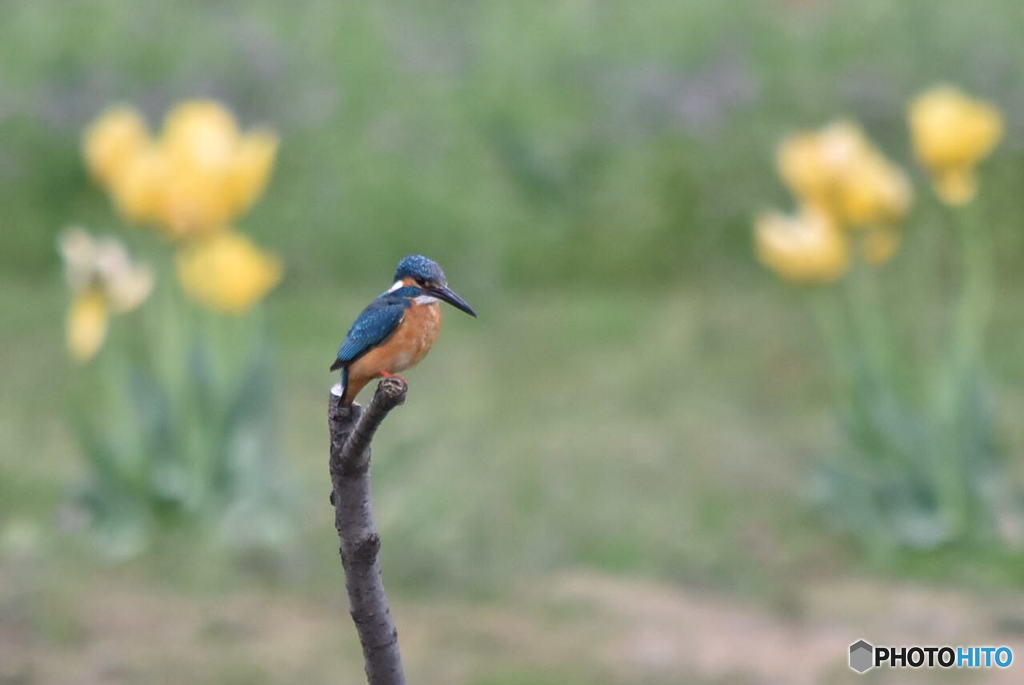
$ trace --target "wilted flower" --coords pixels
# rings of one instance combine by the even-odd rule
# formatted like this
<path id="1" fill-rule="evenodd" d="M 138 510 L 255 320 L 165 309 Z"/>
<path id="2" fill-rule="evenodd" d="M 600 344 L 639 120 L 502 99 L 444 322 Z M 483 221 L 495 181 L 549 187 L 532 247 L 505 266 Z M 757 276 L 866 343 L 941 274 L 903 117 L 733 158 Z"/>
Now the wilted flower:
<path id="1" fill-rule="evenodd" d="M 951 86 L 938 86 L 917 97 L 910 105 L 908 117 L 916 156 L 920 163 L 932 174 L 936 192 L 943 201 L 952 205 L 961 205 L 970 201 L 976 195 L 977 183 L 974 168 L 983 159 L 989 155 L 1003 134 L 1003 121 L 1000 111 L 989 103 L 971 98 Z"/>
<path id="2" fill-rule="evenodd" d="M 154 276 L 149 268 L 132 260 L 123 244 L 111 237 L 95 238 L 83 229 L 75 227 L 64 231 L 59 238 L 58 247 L 63 259 L 66 279 L 73 294 L 67 320 L 67 345 L 72 357 L 83 362 L 92 358 L 103 344 L 107 331 L 109 314 L 128 312 L 138 307 L 147 299 L 153 288 Z"/>
<path id="3" fill-rule="evenodd" d="M 260 130 L 241 135 L 233 115 L 220 104 L 210 101 L 190 101 L 178 106 L 167 115 L 159 140 L 151 140 L 135 110 L 115 110 L 102 116 L 86 132 L 84 143 L 87 163 L 111 194 L 118 210 L 131 222 L 158 224 L 171 239 L 188 239 L 205 236 L 222 229 L 253 204 L 264 191 L 274 164 L 278 140 L 270 131 Z M 116 172 L 105 172 L 107 168 L 116 168 Z"/>
<path id="4" fill-rule="evenodd" d="M 857 123 L 841 120 L 828 125 L 821 130 L 794 135 L 783 141 L 778 150 L 777 163 L 780 176 L 801 202 L 827 214 L 839 224 L 861 227 L 898 222 L 907 212 L 912 198 L 910 185 L 903 171 L 884 157 L 871 143 Z"/>
<path id="5" fill-rule="evenodd" d="M 845 274 L 849 266 L 849 251 L 846 236 L 826 214 L 817 209 L 808 207 L 794 215 L 788 216 L 775 212 L 764 213 L 755 220 L 756 249 L 759 260 L 785 279 L 799 283 L 828 283 L 836 280 Z"/>
<path id="6" fill-rule="evenodd" d="M 280 280 L 282 273 L 281 261 L 275 256 L 261 250 L 243 235 L 229 231 L 216 234 L 184 249 L 177 257 L 177 275 L 186 293 L 204 306 L 228 314 L 240 314 L 245 312 L 266 295 Z"/>

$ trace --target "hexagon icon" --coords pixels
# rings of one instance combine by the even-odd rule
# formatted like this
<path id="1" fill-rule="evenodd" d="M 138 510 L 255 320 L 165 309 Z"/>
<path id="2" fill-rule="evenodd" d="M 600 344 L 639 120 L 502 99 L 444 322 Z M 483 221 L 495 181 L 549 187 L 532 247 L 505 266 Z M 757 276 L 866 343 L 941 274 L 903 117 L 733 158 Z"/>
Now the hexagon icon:
<path id="1" fill-rule="evenodd" d="M 873 646 L 862 639 L 856 642 L 851 644 L 849 648 L 849 667 L 856 672 L 862 674 L 873 668 Z"/>

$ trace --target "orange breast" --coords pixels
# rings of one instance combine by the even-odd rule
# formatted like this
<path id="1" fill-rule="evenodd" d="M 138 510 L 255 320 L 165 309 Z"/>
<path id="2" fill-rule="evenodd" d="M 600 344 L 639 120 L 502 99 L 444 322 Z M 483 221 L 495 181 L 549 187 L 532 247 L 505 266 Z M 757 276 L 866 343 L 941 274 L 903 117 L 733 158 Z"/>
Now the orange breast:
<path id="1" fill-rule="evenodd" d="M 397 330 L 382 347 L 390 364 L 382 368 L 393 373 L 412 367 L 421 361 L 431 349 L 439 334 L 441 322 L 441 311 L 438 303 L 433 302 L 428 304 L 414 304 L 410 306 Z"/>
<path id="2" fill-rule="evenodd" d="M 398 373 L 415 365 L 425 357 L 438 337 L 441 325 L 441 311 L 437 302 L 426 304 L 414 304 L 409 307 L 397 329 L 384 343 L 365 354 L 350 366 L 350 376 L 352 380 L 370 379 L 378 376 L 381 370 Z"/>

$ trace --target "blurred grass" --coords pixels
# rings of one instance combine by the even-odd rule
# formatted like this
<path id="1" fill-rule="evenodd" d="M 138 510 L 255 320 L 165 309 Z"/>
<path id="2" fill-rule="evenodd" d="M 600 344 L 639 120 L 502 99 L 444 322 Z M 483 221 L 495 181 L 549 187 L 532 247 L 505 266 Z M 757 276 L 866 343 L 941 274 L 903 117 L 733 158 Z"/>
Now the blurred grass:
<path id="1" fill-rule="evenodd" d="M 657 298 L 583 292 L 547 297 L 536 293 L 474 302 L 482 314 L 479 322 L 449 314 L 444 339 L 427 364 L 413 373 L 410 406 L 421 410 L 402 415 L 381 439 L 375 466 L 380 524 L 391 541 L 389 577 L 411 586 L 440 584 L 465 591 L 509 578 L 576 564 L 707 580 L 731 568 L 739 574 L 736 583 L 755 582 L 742 574 L 736 516 L 743 516 L 725 502 L 737 495 L 717 456 L 764 449 L 760 442 L 732 432 L 729 423 L 742 420 L 728 398 L 720 357 L 707 358 L 723 334 L 698 322 L 708 314 L 684 292 Z M 287 423 L 320 438 L 323 398 L 318 391 L 322 350 L 287 347 L 298 377 L 287 374 L 308 392 L 292 391 Z M 316 341 L 320 322 L 339 306 L 325 298 L 299 306 L 277 308 L 281 329 L 297 340 Z M 747 401 L 766 409 L 771 400 L 753 393 Z M 315 303 L 327 309 L 311 316 Z M 312 444 L 302 454 L 320 454 Z"/>
<path id="2" fill-rule="evenodd" d="M 767 385 L 743 393 L 742 407 L 734 403 L 735 382 L 762 374 L 755 366 L 783 361 L 774 373 L 785 384 L 806 382 L 814 371 L 796 362 L 801 353 L 778 346 L 754 356 L 743 354 L 744 368 L 735 366 L 739 341 L 728 332 L 738 319 L 754 325 L 760 297 L 740 311 L 725 313 L 681 290 L 653 299 L 630 293 L 495 296 L 474 302 L 483 314 L 479 322 L 449 312 L 443 340 L 425 365 L 412 372 L 411 411 L 401 413 L 381 441 L 376 469 L 381 523 L 395 553 L 403 556 L 390 574 L 412 584 L 472 585 L 477 576 L 488 579 L 586 562 L 613 569 L 685 574 L 685 567 L 696 560 L 709 578 L 733 560 L 719 558 L 735 541 L 701 550 L 707 536 L 687 527 L 720 525 L 730 535 L 740 513 L 722 504 L 736 495 L 732 469 L 748 469 L 745 455 L 763 454 L 776 439 L 751 437 L 786 414 Z M 40 303 L 4 334 L 4 373 L 10 389 L 2 412 L 11 445 L 33 445 L 33 457 L 4 463 L 2 505 L 6 515 L 38 516 L 43 522 L 78 476 L 78 462 L 60 419 L 63 375 L 71 371 L 61 352 L 59 322 L 52 317 L 63 296 L 59 283 L 16 280 L 3 294 L 3 311 L 20 311 L 28 299 Z M 323 489 L 324 403 L 331 376 L 324 370 L 345 322 L 368 295 L 352 292 L 315 295 L 286 291 L 272 303 L 273 328 L 284 338 L 280 365 L 285 400 L 282 421 L 288 452 L 310 498 L 310 513 L 329 528 L 315 493 Z M 763 463 L 764 476 L 798 465 Z M 328 575 L 334 577 L 334 549 L 327 545 Z M 746 413 L 763 414 L 751 423 Z M 38 378 L 55 379 L 42 387 Z M 749 430 L 734 429 L 743 420 Z"/>
<path id="3" fill-rule="evenodd" d="M 712 288 L 675 287 L 656 294 L 595 289 L 501 292 L 474 299 L 480 320 L 449 313 L 441 342 L 424 364 L 410 372 L 410 402 L 391 417 L 375 448 L 375 492 L 387 575 L 417 674 L 426 682 L 635 682 L 626 676 L 593 670 L 584 648 L 589 630 L 621 630 L 622 625 L 586 617 L 590 603 L 554 605 L 539 616 L 520 591 L 568 569 L 590 569 L 631 578 L 651 578 L 709 596 L 732 597 L 797 620 L 807 609 L 806 587 L 865 571 L 842 537 L 832 535 L 805 497 L 808 471 L 835 442 L 824 371 L 804 312 L 772 306 L 781 293 L 719 285 Z M 325 406 L 330 356 L 342 328 L 368 295 L 355 289 L 310 292 L 288 287 L 270 299 L 270 325 L 281 335 L 282 435 L 303 498 L 299 537 L 282 558 L 233 558 L 184 534 L 167 536 L 153 553 L 115 568 L 98 566 L 88 540 L 69 529 L 60 505 L 79 479 L 80 461 L 59 417 L 70 367 L 61 350 L 58 312 L 65 294 L 55 279 L 11 278 L 0 293 L 0 314 L 16 325 L 0 329 L 0 371 L 8 389 L 0 399 L 6 453 L 0 463 L 0 570 L 7 591 L 0 602 L 0 625 L 20 644 L 68 656 L 39 672 L 50 673 L 62 664 L 117 670 L 117 677 L 211 682 L 281 682 L 287 672 L 320 683 L 333 666 L 359 670 L 343 625 L 338 561 L 327 498 Z M 990 594 L 996 585 L 1020 586 L 1019 559 L 977 559 L 952 551 L 910 559 L 900 575 L 960 582 Z M 1016 352 L 1023 341 L 1013 316 L 997 321 L 995 367 L 1008 398 L 1003 411 L 1015 455 L 1024 442 L 1012 419 L 1024 406 L 1024 366 Z M 144 638 L 123 654 L 108 641 L 159 619 L 170 651 L 158 656 Z M 279 630 L 302 637 L 304 647 L 260 647 Z M 523 641 L 522 631 L 556 638 L 556 646 Z M 31 532 L 12 545 L 11 530 Z M 437 663 L 438 648 L 456 660 Z M 676 673 L 646 682 L 676 682 Z"/>
<path id="4" fill-rule="evenodd" d="M 375 464 L 378 514 L 385 539 L 389 578 L 401 591 L 489 595 L 518 578 L 581 566 L 697 584 L 781 603 L 802 579 L 857 568 L 841 537 L 833 538 L 807 498 L 808 472 L 836 440 L 829 417 L 829 393 L 804 312 L 772 308 L 776 291 L 676 288 L 655 296 L 629 291 L 522 292 L 474 298 L 480 320 L 449 313 L 442 341 L 426 363 L 412 372 L 410 403 L 380 437 Z M 14 279 L 0 297 L 0 310 L 15 316 L 2 334 L 3 372 L 8 388 L 0 412 L 13 458 L 0 462 L 0 518 L 29 519 L 44 530 L 79 477 L 80 462 L 59 418 L 68 364 L 60 350 L 58 283 Z M 287 289 L 271 300 L 271 323 L 280 336 L 284 444 L 305 495 L 302 517 L 309 518 L 285 577 L 305 576 L 316 587 L 333 587 L 338 571 L 329 517 L 323 512 L 326 364 L 345 323 L 369 295 L 354 291 L 311 293 Z M 195 542 L 173 539 L 153 558 L 162 575 L 205 583 L 233 577 L 225 555 L 209 549 L 181 558 L 179 545 Z M 913 560 L 913 573 L 975 582 L 1013 581 L 1012 560 L 976 567 L 952 553 Z M 1024 375 L 1016 350 L 1021 341 L 1012 321 L 1006 320 L 997 370 L 1003 385 L 1012 389 Z M 1012 416 L 1024 398 L 1011 392 L 1003 414 Z M 1011 431 L 1011 453 L 1019 453 L 1022 435 Z M 210 569 L 195 561 L 208 553 Z M 17 456 L 31 444 L 31 458 Z"/>

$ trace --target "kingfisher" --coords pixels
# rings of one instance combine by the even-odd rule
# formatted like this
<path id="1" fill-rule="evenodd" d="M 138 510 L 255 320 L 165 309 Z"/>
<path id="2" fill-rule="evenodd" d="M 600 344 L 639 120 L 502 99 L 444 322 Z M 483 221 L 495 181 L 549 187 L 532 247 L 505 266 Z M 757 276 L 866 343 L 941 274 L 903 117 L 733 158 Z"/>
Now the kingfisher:
<path id="1" fill-rule="evenodd" d="M 441 328 L 441 310 L 438 302 L 446 302 L 475 318 L 477 313 L 465 300 L 448 287 L 446 275 L 437 263 L 422 255 L 409 255 L 399 261 L 393 279 L 393 285 L 367 306 L 355 320 L 339 348 L 336 359 L 330 367 L 330 371 L 341 370 L 341 383 L 331 391 L 340 396 L 342 405 L 350 405 L 363 387 L 374 378 L 392 376 L 419 363 L 427 354 L 436 340 Z"/>

